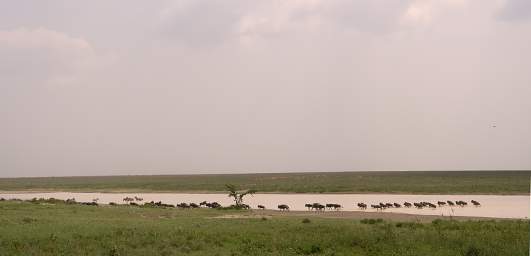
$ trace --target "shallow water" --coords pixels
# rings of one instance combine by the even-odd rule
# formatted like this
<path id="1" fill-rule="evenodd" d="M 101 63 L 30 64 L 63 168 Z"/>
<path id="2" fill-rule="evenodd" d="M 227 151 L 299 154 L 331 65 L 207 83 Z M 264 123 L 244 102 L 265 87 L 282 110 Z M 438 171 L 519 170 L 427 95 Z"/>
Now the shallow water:
<path id="1" fill-rule="evenodd" d="M 257 194 L 245 198 L 245 203 L 249 204 L 252 208 L 256 208 L 259 203 L 269 209 L 276 209 L 278 204 L 288 204 L 291 210 L 307 210 L 303 204 L 317 202 L 322 204 L 331 203 L 341 204 L 343 207 L 342 211 L 358 211 L 357 203 L 362 202 L 367 204 L 392 203 L 396 202 L 402 204 L 406 201 L 411 203 L 425 201 L 436 204 L 437 201 L 458 200 L 466 201 L 470 205 L 463 207 L 453 207 L 445 206 L 434 209 L 426 208 L 422 209 L 410 208 L 389 208 L 383 211 L 390 212 L 427 215 L 492 217 L 503 218 L 530 218 L 530 197 L 525 195 L 512 195 L 508 196 L 490 195 L 421 195 L 399 194 Z M 0 197 L 11 199 L 53 198 L 62 199 L 74 198 L 79 202 L 89 202 L 98 197 L 98 203 L 106 204 L 110 202 L 123 203 L 122 198 L 135 196 L 143 198 L 144 202 L 151 201 L 161 201 L 168 204 L 188 203 L 193 202 L 198 203 L 202 201 L 216 201 L 225 206 L 234 202 L 225 194 L 200 194 L 178 193 L 85 193 L 54 192 L 50 193 L 0 193 Z M 481 203 L 480 207 L 471 206 L 470 200 L 475 200 Z M 375 212 L 371 208 L 364 211 Z"/>

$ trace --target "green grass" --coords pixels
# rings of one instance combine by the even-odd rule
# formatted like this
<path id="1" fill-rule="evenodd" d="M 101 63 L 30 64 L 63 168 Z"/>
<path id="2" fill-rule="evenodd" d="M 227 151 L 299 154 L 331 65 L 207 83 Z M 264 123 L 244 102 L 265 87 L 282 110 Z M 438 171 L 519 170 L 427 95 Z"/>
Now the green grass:
<path id="1" fill-rule="evenodd" d="M 170 192 L 217 192 L 226 190 L 224 185 L 228 183 L 234 184 L 244 188 L 254 188 L 261 192 L 327 193 L 415 193 L 438 194 L 529 194 L 531 171 L 464 171 L 460 172 L 344 172 L 322 173 L 291 173 L 255 174 L 199 175 L 139 176 L 70 177 L 22 178 L 0 178 L 0 191 L 47 190 L 102 192 L 116 192 L 120 191 L 151 192 L 161 191 Z"/>
<path id="2" fill-rule="evenodd" d="M 468 256 L 529 255 L 529 220 L 479 221 L 445 221 L 437 220 L 431 223 L 395 222 L 376 220 L 358 220 L 321 218 L 283 217 L 243 219 L 232 219 L 210 218 L 224 214 L 236 214 L 242 212 L 207 209 L 188 210 L 132 207 L 127 206 L 103 207 L 58 204 L 54 205 L 6 201 L 0 203 L 0 255 L 338 255 L 463 255 Z"/>

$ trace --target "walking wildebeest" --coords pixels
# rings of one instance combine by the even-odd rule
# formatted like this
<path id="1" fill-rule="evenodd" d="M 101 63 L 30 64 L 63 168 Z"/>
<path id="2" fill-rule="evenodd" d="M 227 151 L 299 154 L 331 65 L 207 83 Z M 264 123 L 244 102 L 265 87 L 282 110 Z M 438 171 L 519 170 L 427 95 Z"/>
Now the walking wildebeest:
<path id="1" fill-rule="evenodd" d="M 285 204 L 280 204 L 279 206 L 278 204 L 278 209 L 281 211 L 289 211 L 289 206 Z"/>
<path id="2" fill-rule="evenodd" d="M 408 208 L 412 206 L 412 204 L 408 202 L 404 202 L 404 206 Z"/>
<path id="3" fill-rule="evenodd" d="M 480 206 L 481 205 L 478 201 L 472 200 L 471 201 L 474 206 Z"/>
<path id="4" fill-rule="evenodd" d="M 377 205 L 371 204 L 371 208 L 378 210 L 383 210 L 383 207 L 381 205 Z"/>
<path id="5" fill-rule="evenodd" d="M 191 208 L 199 208 L 199 205 L 195 203 L 191 203 L 189 204 Z"/>
<path id="6" fill-rule="evenodd" d="M 399 208 L 402 206 L 400 204 L 395 202 L 394 204 L 393 202 L 394 207 Z"/>
<path id="7" fill-rule="evenodd" d="M 446 205 L 446 202 L 442 201 L 438 201 L 437 203 L 439 206 L 440 207 Z"/>
<path id="8" fill-rule="evenodd" d="M 325 210 L 325 206 L 319 203 L 313 203 L 312 205 L 312 209 L 314 209 L 318 211 L 320 211 Z"/>
<path id="9" fill-rule="evenodd" d="M 453 201 L 448 200 L 447 203 L 449 206 L 454 206 L 455 205 Z"/>
<path id="10" fill-rule="evenodd" d="M 308 203 L 306 203 L 305 205 L 306 209 L 307 207 L 309 211 L 312 210 L 312 204 Z"/>
<path id="11" fill-rule="evenodd" d="M 266 208 L 266 207 L 262 205 L 260 205 L 256 206 L 260 209 L 265 210 Z"/>
<path id="12" fill-rule="evenodd" d="M 361 209 L 366 209 L 367 207 L 368 206 L 364 203 L 358 203 L 357 206 Z"/>

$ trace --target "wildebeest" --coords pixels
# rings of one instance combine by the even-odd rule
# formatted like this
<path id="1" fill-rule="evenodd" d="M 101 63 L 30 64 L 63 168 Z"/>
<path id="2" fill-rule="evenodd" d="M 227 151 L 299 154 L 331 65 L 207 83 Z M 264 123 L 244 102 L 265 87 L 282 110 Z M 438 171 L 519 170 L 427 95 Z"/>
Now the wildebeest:
<path id="1" fill-rule="evenodd" d="M 129 205 L 134 206 L 138 206 L 138 204 L 134 202 L 130 202 Z"/>
<path id="2" fill-rule="evenodd" d="M 481 205 L 478 201 L 472 200 L 471 199 L 471 203 L 475 206 L 480 206 Z"/>
<path id="3" fill-rule="evenodd" d="M 184 209 L 189 208 L 191 207 L 186 203 L 182 202 L 184 203 L 181 203 L 177 204 L 177 207 L 180 208 L 186 208 Z"/>
<path id="4" fill-rule="evenodd" d="M 357 206 L 361 209 L 366 209 L 367 207 L 368 206 L 364 203 L 358 203 Z"/>
<path id="5" fill-rule="evenodd" d="M 455 205 L 453 201 L 448 200 L 447 203 L 449 206 L 454 206 Z"/>
<path id="6" fill-rule="evenodd" d="M 123 201 L 127 203 L 130 202 L 134 201 L 134 199 L 130 197 L 127 197 L 123 198 Z"/>
<path id="7" fill-rule="evenodd" d="M 260 209 L 264 209 L 262 210 L 266 209 L 266 207 L 262 205 L 261 205 L 256 206 Z"/>
<path id="8" fill-rule="evenodd" d="M 199 208 L 199 205 L 195 203 L 191 203 L 189 204 L 191 208 Z"/>
<path id="9" fill-rule="evenodd" d="M 446 202 L 442 201 L 438 201 L 437 203 L 439 206 L 440 207 L 446 205 Z"/>
<path id="10" fill-rule="evenodd" d="M 402 206 L 400 204 L 395 202 L 394 204 L 393 202 L 394 207 L 399 208 Z"/>
<path id="11" fill-rule="evenodd" d="M 415 207 L 420 209 L 424 207 L 424 205 L 420 203 L 415 203 L 417 202 L 413 203 L 413 204 Z"/>
<path id="12" fill-rule="evenodd" d="M 371 208 L 378 210 L 383 210 L 383 207 L 382 206 L 377 204 L 378 205 L 371 204 Z"/>
<path id="13" fill-rule="evenodd" d="M 463 201 L 456 201 L 456 205 L 462 206 L 466 206 L 467 204 L 467 202 Z"/>
<path id="14" fill-rule="evenodd" d="M 278 209 L 282 211 L 289 211 L 289 209 L 290 209 L 288 205 L 284 204 L 280 204 L 279 206 L 278 204 Z"/>
<path id="15" fill-rule="evenodd" d="M 313 203 L 312 205 L 312 209 L 314 209 L 318 211 L 320 211 L 325 210 L 325 206 L 319 203 Z"/>
<path id="16" fill-rule="evenodd" d="M 95 202 L 84 202 L 80 204 L 82 204 L 82 205 L 97 206 L 99 205 Z"/>
<path id="17" fill-rule="evenodd" d="M 342 208 L 343 207 L 339 204 L 334 203 L 330 204 L 326 204 L 326 209 L 327 207 L 330 211 L 331 209 L 338 210 Z"/>
<path id="18" fill-rule="evenodd" d="M 412 206 L 412 204 L 408 202 L 404 202 L 404 206 L 408 208 Z"/>
<path id="19" fill-rule="evenodd" d="M 136 196 L 135 197 L 134 195 L 134 200 L 138 202 L 144 201 L 142 200 L 144 199 Z"/>
<path id="20" fill-rule="evenodd" d="M 309 211 L 312 210 L 312 204 L 308 203 L 306 203 L 305 205 L 306 209 L 307 207 Z"/>

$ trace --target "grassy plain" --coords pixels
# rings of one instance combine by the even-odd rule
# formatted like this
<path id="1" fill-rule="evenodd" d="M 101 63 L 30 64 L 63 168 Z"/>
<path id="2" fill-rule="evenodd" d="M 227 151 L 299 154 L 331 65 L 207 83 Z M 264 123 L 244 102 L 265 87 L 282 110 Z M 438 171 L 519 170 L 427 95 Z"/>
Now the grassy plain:
<path id="1" fill-rule="evenodd" d="M 367 220 L 340 219 L 302 216 L 276 215 L 266 218 L 217 218 L 226 215 L 238 216 L 249 211 L 205 209 L 144 208 L 129 206 L 93 206 L 57 204 L 35 204 L 27 202 L 0 201 L 0 255 L 338 255 L 441 255 L 488 256 L 505 255 L 515 256 L 529 255 L 529 220 L 450 221 L 446 220 L 437 220 L 428 223 L 391 221 L 371 219 Z"/>
<path id="2" fill-rule="evenodd" d="M 231 183 L 244 188 L 254 188 L 261 192 L 324 193 L 405 193 L 444 194 L 529 194 L 531 171 L 471 171 L 431 172 L 343 172 L 321 173 L 285 173 L 251 174 L 197 175 L 124 176 L 74 177 L 16 178 L 0 178 L 0 191 L 57 191 L 88 192 L 218 192 L 225 190 L 225 184 Z"/>

